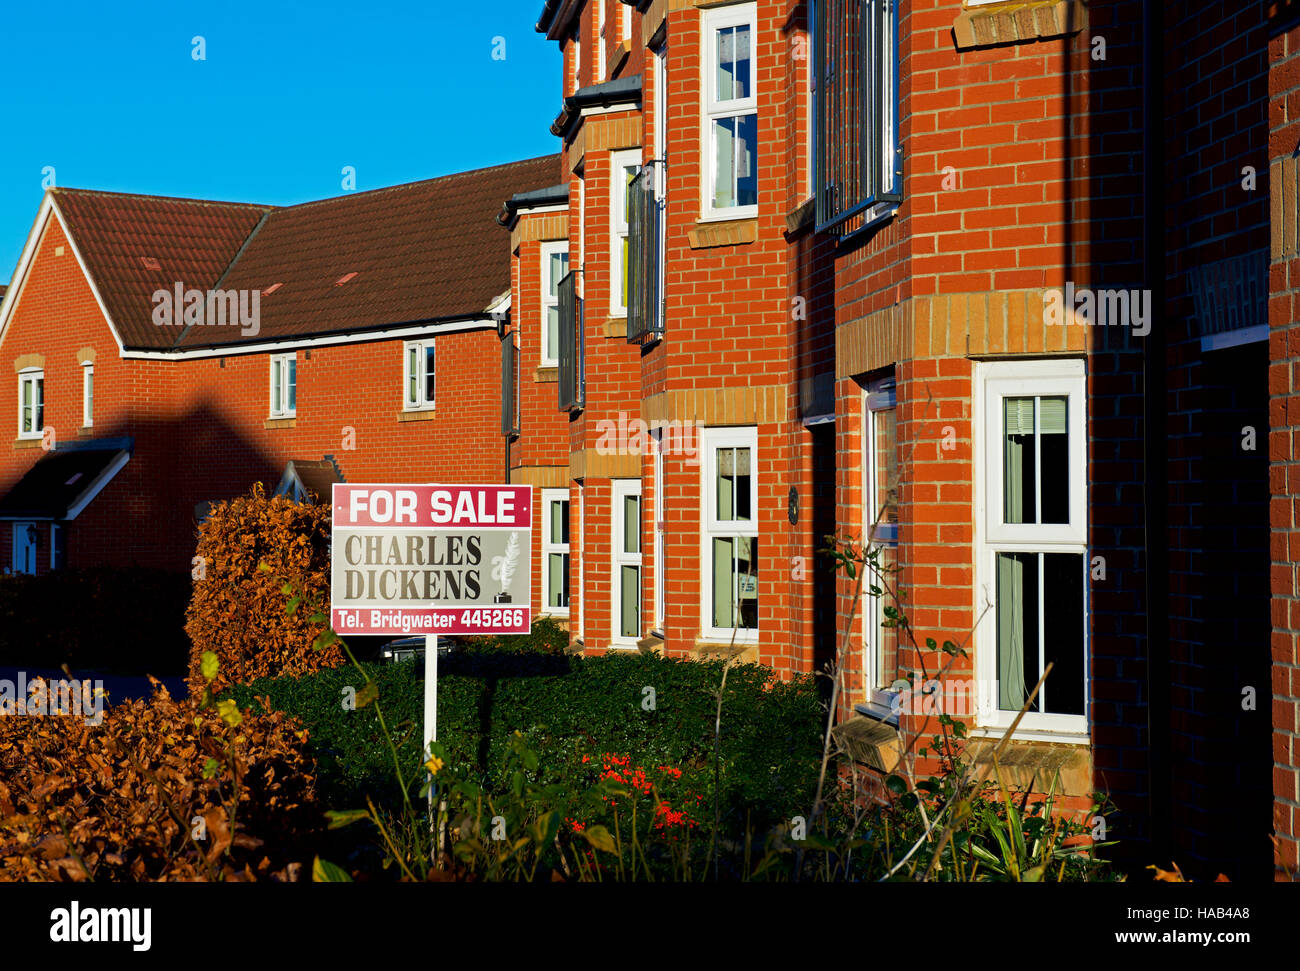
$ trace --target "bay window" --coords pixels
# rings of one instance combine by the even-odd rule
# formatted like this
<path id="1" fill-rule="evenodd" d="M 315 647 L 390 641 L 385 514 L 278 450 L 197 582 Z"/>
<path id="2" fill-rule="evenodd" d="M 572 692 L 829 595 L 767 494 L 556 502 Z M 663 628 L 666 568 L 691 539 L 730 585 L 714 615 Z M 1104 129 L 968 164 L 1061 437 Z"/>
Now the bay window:
<path id="1" fill-rule="evenodd" d="M 757 428 L 706 429 L 703 433 L 704 450 L 702 567 L 703 571 L 703 635 L 706 639 L 756 641 L 758 622 L 758 567 L 759 539 L 757 517 Z"/>
<path id="2" fill-rule="evenodd" d="M 560 322 L 559 301 L 559 283 L 567 275 L 569 266 L 568 243 L 562 241 L 542 243 L 541 248 L 541 303 L 543 324 L 541 338 L 541 367 L 558 367 Z"/>
<path id="3" fill-rule="evenodd" d="M 703 113 L 704 131 L 703 143 L 708 153 L 708 169 L 704 184 L 703 213 L 705 218 L 747 218 L 757 215 L 757 109 L 755 60 L 753 56 L 756 34 L 756 4 L 749 3 L 707 10 L 703 15 L 704 43 Z"/>
<path id="4" fill-rule="evenodd" d="M 568 489 L 542 489 L 542 515 L 543 613 L 555 616 L 568 616 L 570 599 L 570 497 Z"/>
<path id="5" fill-rule="evenodd" d="M 612 645 L 630 647 L 642 636 L 641 623 L 641 481 L 637 479 L 612 480 L 612 521 Z"/>
<path id="6" fill-rule="evenodd" d="M 1001 362 L 979 365 L 977 376 L 979 449 L 975 468 L 984 468 L 978 521 L 977 576 L 981 610 L 986 599 L 991 608 L 981 623 L 976 657 L 980 672 L 980 724 L 996 728 L 1009 726 L 1049 662 L 1055 667 L 1021 723 L 1025 730 L 1083 734 L 1087 733 L 1088 668 L 1087 641 L 1086 391 L 1084 364 L 1080 359 Z"/>

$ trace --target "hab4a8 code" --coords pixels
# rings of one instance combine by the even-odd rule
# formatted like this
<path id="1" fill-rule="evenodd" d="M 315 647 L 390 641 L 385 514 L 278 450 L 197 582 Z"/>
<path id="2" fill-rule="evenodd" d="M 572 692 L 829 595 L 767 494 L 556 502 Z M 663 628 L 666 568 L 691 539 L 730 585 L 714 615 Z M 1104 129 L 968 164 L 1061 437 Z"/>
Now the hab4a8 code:
<path id="1" fill-rule="evenodd" d="M 463 611 L 460 617 L 460 625 L 464 628 L 497 628 L 501 627 L 518 628 L 524 626 L 524 612 L 522 608 L 495 608 L 491 609 L 471 609 Z"/>

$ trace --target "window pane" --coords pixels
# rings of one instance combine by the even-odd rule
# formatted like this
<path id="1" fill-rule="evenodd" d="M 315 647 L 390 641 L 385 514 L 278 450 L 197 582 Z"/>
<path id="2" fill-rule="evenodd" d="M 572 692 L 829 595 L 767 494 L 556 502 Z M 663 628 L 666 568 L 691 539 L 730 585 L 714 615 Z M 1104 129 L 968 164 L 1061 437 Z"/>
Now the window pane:
<path id="1" fill-rule="evenodd" d="M 640 496 L 624 496 L 623 521 L 623 552 L 631 554 L 640 553 Z"/>
<path id="2" fill-rule="evenodd" d="M 898 647 L 898 632 L 894 626 L 884 626 L 890 623 L 883 610 L 889 603 L 888 594 L 872 598 L 874 605 L 874 621 L 877 633 L 876 660 L 877 681 L 875 686 L 879 688 L 888 688 L 900 677 Z M 892 579 L 897 560 L 896 547 L 884 545 L 881 549 L 879 564 L 883 572 Z"/>
<path id="3" fill-rule="evenodd" d="M 32 381 L 24 379 L 20 385 L 22 394 L 21 401 L 21 426 L 24 433 L 32 432 L 34 414 L 33 403 L 34 385 Z"/>
<path id="4" fill-rule="evenodd" d="M 739 116 L 713 120 L 713 130 L 715 165 L 713 196 L 713 207 L 720 208 L 755 205 L 757 201 L 757 181 L 755 161 L 757 142 L 757 114 L 747 114 Z"/>
<path id="5" fill-rule="evenodd" d="M 898 520 L 897 469 L 896 442 L 897 426 L 896 409 L 890 408 L 872 413 L 875 494 L 873 512 L 873 525 L 883 535 L 892 535 L 894 530 L 886 528 L 896 526 Z"/>
<path id="6" fill-rule="evenodd" d="M 750 48 L 750 29 L 747 24 L 719 29 L 715 32 L 716 58 L 717 66 L 715 96 L 717 101 L 725 101 L 749 97 L 752 90 Z"/>
<path id="7" fill-rule="evenodd" d="M 285 363 L 288 376 L 288 400 L 287 411 L 296 411 L 296 359 L 290 358 Z"/>
<path id="8" fill-rule="evenodd" d="M 733 600 L 734 538 L 714 538 L 713 543 L 712 570 L 712 625 L 717 628 L 733 628 Z"/>
<path id="9" fill-rule="evenodd" d="M 44 414 L 43 376 L 34 380 L 34 402 L 35 418 L 33 431 L 41 431 L 44 427 Z"/>
<path id="10" fill-rule="evenodd" d="M 283 398 L 282 393 L 282 369 L 278 360 L 272 364 L 272 412 L 279 413 L 283 410 L 282 405 Z"/>
<path id="11" fill-rule="evenodd" d="M 563 608 L 569 606 L 569 553 L 550 553 L 548 557 L 548 607 Z"/>
<path id="12" fill-rule="evenodd" d="M 712 585 L 713 595 L 713 626 L 720 628 L 738 627 L 748 629 L 756 629 L 758 606 L 757 564 L 758 540 L 751 537 L 715 537 L 713 541 Z"/>
<path id="13" fill-rule="evenodd" d="M 1039 443 L 1040 453 L 1041 512 L 1040 523 L 1069 523 L 1069 444 L 1067 399 L 1063 397 L 1039 399 Z"/>
<path id="14" fill-rule="evenodd" d="M 1038 553 L 1000 553 L 997 557 L 996 595 L 997 599 L 998 705 L 1000 710 L 1019 711 L 1039 677 Z M 1037 701 L 1032 710 L 1039 710 Z"/>
<path id="15" fill-rule="evenodd" d="M 435 348 L 433 343 L 425 346 L 425 403 L 431 403 L 435 401 Z"/>
<path id="16" fill-rule="evenodd" d="M 1009 524 L 1032 523 L 1036 521 L 1036 506 L 1035 487 L 1036 465 L 1034 426 L 1034 398 L 1005 398 L 1004 403 L 1004 443 L 1005 453 L 1004 476 L 1004 521 Z"/>
<path id="17" fill-rule="evenodd" d="M 568 253 L 559 252 L 550 254 L 549 263 L 549 274 L 547 282 L 547 291 L 550 297 L 554 298 L 558 297 L 558 284 L 567 272 L 568 260 Z"/>
<path id="18" fill-rule="evenodd" d="M 758 603 L 758 566 L 757 561 L 758 539 L 750 537 L 736 537 L 736 551 L 737 595 L 740 613 L 738 620 L 738 627 L 749 629 L 757 629 Z"/>
<path id="19" fill-rule="evenodd" d="M 640 568 L 635 566 L 622 566 L 621 571 L 620 604 L 620 635 L 626 637 L 640 637 Z"/>
<path id="20" fill-rule="evenodd" d="M 419 376 L 418 372 L 419 356 L 419 346 L 412 346 L 408 348 L 407 363 L 407 403 L 412 404 L 417 404 L 419 400 Z"/>
<path id="21" fill-rule="evenodd" d="M 551 306 L 546 309 L 546 346 L 543 351 L 548 359 L 555 359 L 558 354 L 559 330 L 559 310 L 557 306 Z"/>
<path id="22" fill-rule="evenodd" d="M 1045 622 L 1044 627 L 1044 663 L 1055 663 L 1052 672 L 1045 684 L 1047 711 L 1063 714 L 1083 715 L 1085 711 L 1084 578 L 1085 567 L 1083 555 L 1070 553 L 1043 553 Z"/>
<path id="23" fill-rule="evenodd" d="M 550 525 L 550 536 L 548 541 L 553 544 L 562 545 L 569 545 L 569 508 L 570 504 L 568 500 L 556 500 L 551 502 Z"/>
<path id="24" fill-rule="evenodd" d="M 93 416 L 94 391 L 94 375 L 93 368 L 88 368 L 86 371 L 85 390 L 86 394 L 86 418 Z"/>

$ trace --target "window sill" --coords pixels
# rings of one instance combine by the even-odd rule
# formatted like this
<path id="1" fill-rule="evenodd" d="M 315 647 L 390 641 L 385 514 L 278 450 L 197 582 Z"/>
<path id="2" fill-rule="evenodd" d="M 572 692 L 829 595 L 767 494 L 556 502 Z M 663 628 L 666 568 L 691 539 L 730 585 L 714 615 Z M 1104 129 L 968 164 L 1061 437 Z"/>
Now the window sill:
<path id="1" fill-rule="evenodd" d="M 538 367 L 534 372 L 534 383 L 558 383 L 558 366 L 552 366 L 550 367 Z"/>
<path id="2" fill-rule="evenodd" d="M 1026 3 L 1022 0 L 1009 0 L 1005 3 L 963 9 L 954 22 L 953 29 L 957 49 L 1003 45 L 1072 34 L 1086 29 L 1088 25 L 1087 8 L 1082 0 L 1038 0 Z"/>
<path id="3" fill-rule="evenodd" d="M 644 638 L 636 642 L 636 647 L 642 654 L 662 654 L 665 642 L 665 638 L 659 633 L 652 631 Z"/>
<path id="4" fill-rule="evenodd" d="M 1011 743 L 1020 742 L 1053 743 L 1080 746 L 1088 746 L 1092 743 L 1088 733 L 1060 732 L 1019 728 L 1011 739 Z M 1005 734 L 1007 728 L 990 726 L 977 726 L 969 729 L 967 737 L 982 739 L 1001 739 Z"/>
<path id="5" fill-rule="evenodd" d="M 788 235 L 794 235 L 813 226 L 815 222 L 815 199 L 810 197 L 785 216 L 786 230 Z"/>
<path id="6" fill-rule="evenodd" d="M 627 334 L 627 319 L 625 315 L 621 317 L 612 317 L 606 320 L 602 326 L 602 332 L 605 338 L 626 338 Z"/>
<path id="7" fill-rule="evenodd" d="M 758 235 L 758 219 L 754 217 L 713 221 L 701 219 L 688 233 L 689 246 L 693 249 L 698 249 L 755 243 Z"/>
<path id="8" fill-rule="evenodd" d="M 39 448 L 42 443 L 42 438 L 19 438 L 14 441 L 14 449 L 24 449 Z"/>
<path id="9" fill-rule="evenodd" d="M 90 425 L 83 425 L 78 429 L 77 433 L 79 437 L 88 437 L 94 434 L 94 428 Z"/>
<path id="10" fill-rule="evenodd" d="M 425 409 L 410 409 L 404 410 L 398 413 L 398 422 L 413 422 L 434 420 L 436 417 L 436 411 L 430 407 Z"/>
<path id="11" fill-rule="evenodd" d="M 282 417 L 275 417 L 269 418 L 264 421 L 264 429 L 277 429 L 292 428 L 296 427 L 296 416 L 286 416 Z"/>
<path id="12" fill-rule="evenodd" d="M 631 49 L 631 39 L 623 40 L 614 47 L 609 58 L 608 75 L 610 79 L 614 79 L 630 55 Z"/>
<path id="13" fill-rule="evenodd" d="M 717 659 L 728 660 L 735 659 L 743 663 L 758 662 L 758 644 L 757 635 L 751 639 L 743 640 L 737 637 L 734 643 L 730 640 L 716 640 L 702 637 L 697 638 L 693 646 L 694 653 L 702 659 Z"/>

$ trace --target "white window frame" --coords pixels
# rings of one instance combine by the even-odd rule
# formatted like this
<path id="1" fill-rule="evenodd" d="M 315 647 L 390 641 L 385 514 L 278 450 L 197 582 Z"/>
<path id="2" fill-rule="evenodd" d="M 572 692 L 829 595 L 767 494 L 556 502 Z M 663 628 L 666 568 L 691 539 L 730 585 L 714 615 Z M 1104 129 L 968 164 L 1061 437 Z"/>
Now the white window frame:
<path id="1" fill-rule="evenodd" d="M 83 428 L 93 427 L 94 397 L 94 362 L 87 361 L 82 363 Z"/>
<path id="2" fill-rule="evenodd" d="M 557 254 L 565 256 L 565 272 L 569 267 L 569 244 L 565 241 L 542 242 L 540 249 L 540 299 L 541 313 L 540 338 L 540 367 L 558 367 L 558 352 L 559 334 L 557 330 L 554 354 L 547 354 L 548 324 L 548 311 L 552 308 L 558 308 L 558 291 L 552 296 L 549 277 L 551 258 Z M 554 281 L 557 287 L 562 275 Z"/>
<path id="3" fill-rule="evenodd" d="M 45 401 L 44 382 L 45 374 L 43 368 L 25 368 L 18 373 L 18 439 L 23 440 L 41 439 L 45 422 Z M 37 415 L 33 415 L 33 429 L 24 432 L 24 385 L 30 383 L 36 385 L 40 392 L 39 400 L 40 414 L 40 421 L 35 421 Z"/>
<path id="4" fill-rule="evenodd" d="M 751 2 L 705 10 L 702 17 L 701 98 L 701 149 L 708 154 L 701 168 L 701 220 L 728 220 L 754 218 L 758 212 L 757 203 L 745 206 L 717 207 L 713 205 L 713 187 L 715 183 L 717 154 L 713 141 L 713 121 L 753 114 L 757 126 L 758 113 L 757 4 Z M 714 87 L 716 80 L 716 47 L 713 35 L 717 30 L 735 26 L 748 26 L 750 30 L 750 94 L 745 98 L 719 102 L 714 100 Z M 757 174 L 759 146 L 756 139 L 754 166 Z"/>
<path id="5" fill-rule="evenodd" d="M 664 538 L 666 523 L 664 516 L 664 499 L 666 492 L 664 483 L 663 428 L 657 428 L 650 431 L 653 466 L 652 498 L 653 526 L 653 599 L 653 629 L 662 633 L 664 629 L 665 608 L 664 597 Z"/>
<path id="6" fill-rule="evenodd" d="M 580 78 L 582 33 L 581 32 L 581 18 L 579 18 L 572 37 L 573 43 L 574 84 L 573 89 L 575 93 L 581 86 Z"/>
<path id="7" fill-rule="evenodd" d="M 403 367 L 402 390 L 403 410 L 408 412 L 436 410 L 437 374 L 436 342 L 433 337 L 403 343 Z M 430 349 L 434 352 L 435 397 L 431 401 L 427 396 L 427 353 Z M 411 364 L 411 351 L 416 350 L 421 369 L 417 386 L 417 393 L 414 399 L 410 393 L 412 375 Z"/>
<path id="8" fill-rule="evenodd" d="M 578 274 L 575 283 L 575 297 L 579 299 L 585 299 L 585 288 L 584 284 L 585 274 L 582 270 L 585 263 L 585 223 L 586 201 L 585 175 L 585 171 L 577 174 L 578 182 L 578 196 L 579 208 L 577 233 L 578 249 L 576 264 L 572 252 L 570 256 L 570 271 L 578 270 Z"/>
<path id="9" fill-rule="evenodd" d="M 606 71 L 605 4 L 606 0 L 595 0 L 596 29 L 595 30 L 596 50 L 594 63 L 595 67 L 594 82 L 599 84 L 605 77 Z"/>
<path id="10" fill-rule="evenodd" d="M 611 174 L 610 199 L 610 317 L 627 317 L 626 293 L 621 293 L 623 281 L 628 279 L 628 268 L 623 259 L 623 244 L 629 239 L 630 228 L 627 216 L 627 210 L 630 185 L 623 172 L 629 167 L 640 169 L 643 156 L 640 149 L 613 152 L 610 157 Z"/>
<path id="11" fill-rule="evenodd" d="M 569 556 L 567 571 L 571 573 L 573 563 L 572 542 L 574 524 L 570 491 L 566 488 L 547 488 L 541 490 L 542 508 L 542 598 L 541 611 L 543 615 L 555 617 L 569 617 L 572 598 L 572 582 L 570 578 L 570 603 L 561 607 L 551 606 L 550 559 L 551 554 L 563 554 Z M 564 502 L 569 504 L 569 526 L 570 542 L 566 543 L 558 542 L 552 535 L 551 503 Z"/>
<path id="12" fill-rule="evenodd" d="M 643 567 L 642 539 L 638 527 L 638 553 L 628 553 L 623 550 L 623 537 L 626 524 L 624 514 L 626 498 L 634 496 L 638 498 L 642 524 L 644 520 L 644 500 L 641 479 L 612 479 L 611 484 L 611 580 L 610 584 L 611 600 L 611 647 L 635 648 L 644 633 L 644 606 L 641 594 L 641 585 L 644 578 Z M 634 567 L 638 570 L 637 598 L 638 632 L 636 637 L 624 636 L 621 631 L 621 584 L 623 567 Z"/>
<path id="13" fill-rule="evenodd" d="M 578 548 L 577 557 L 579 613 L 578 622 L 578 640 L 585 644 L 585 630 L 587 613 L 585 595 L 585 534 L 585 481 L 576 481 L 578 504 L 578 515 L 577 522 Z M 570 562 L 570 569 L 574 569 L 574 559 L 571 553 Z M 574 528 L 572 522 L 570 532 L 572 537 Z"/>
<path id="14" fill-rule="evenodd" d="M 1091 692 L 1089 617 L 1090 610 L 1087 506 L 1086 369 L 1081 359 L 1049 359 L 976 363 L 973 397 L 974 468 L 985 470 L 976 480 L 975 569 L 975 617 L 983 616 L 976 630 L 975 647 L 978 693 L 977 727 L 994 734 L 1010 726 L 1017 713 L 998 709 L 997 618 L 996 554 L 1008 552 L 1072 553 L 1081 555 L 1083 571 L 1084 716 L 1026 711 L 1017 734 L 1073 741 L 1087 741 Z M 1069 524 L 1029 525 L 1005 523 L 1002 487 L 1005 457 L 1002 441 L 1002 402 L 1006 397 L 1066 396 L 1069 443 Z"/>
<path id="15" fill-rule="evenodd" d="M 863 417 L 862 478 L 863 500 L 861 507 L 863 519 L 861 536 L 871 541 L 873 527 L 881 510 L 878 500 L 879 493 L 877 444 L 878 440 L 877 414 L 897 408 L 895 379 L 890 377 L 874 381 L 862 391 Z M 865 663 L 864 670 L 868 698 L 880 702 L 879 692 L 888 692 L 884 700 L 886 704 L 893 693 L 889 686 L 880 687 L 881 614 L 877 601 L 884 601 L 889 595 L 883 594 L 877 599 L 864 589 L 859 609 L 862 616 Z M 876 538 L 877 545 L 891 548 L 897 556 L 898 538 L 896 530 L 891 539 L 886 529 L 885 535 Z M 864 582 L 864 586 L 871 586 L 872 579 L 869 575 Z"/>
<path id="16" fill-rule="evenodd" d="M 273 419 L 296 418 L 296 353 L 270 356 L 268 397 L 269 401 L 269 416 Z M 276 377 L 280 376 L 282 399 L 277 399 L 276 388 Z M 288 391 L 291 382 L 294 389 L 292 406 L 290 406 Z M 289 380 L 291 370 L 293 381 Z"/>
<path id="17" fill-rule="evenodd" d="M 662 161 L 666 159 L 667 106 L 668 102 L 667 79 L 667 44 L 663 44 L 659 49 L 650 51 L 653 67 L 654 89 L 652 94 L 654 115 L 653 123 L 653 158 Z M 656 186 L 659 198 L 663 198 L 663 186 L 664 180 L 661 173 L 656 173 Z"/>
<path id="18" fill-rule="evenodd" d="M 701 636 L 703 640 L 731 642 L 733 635 L 736 643 L 752 644 L 758 642 L 759 628 L 721 628 L 713 626 L 712 542 L 714 538 L 745 536 L 760 539 L 759 524 L 759 459 L 757 426 L 705 428 L 700 433 L 704 459 L 701 463 L 701 531 L 699 576 L 701 587 Z M 750 478 L 750 508 L 752 516 L 750 522 L 717 519 L 713 485 L 716 479 L 717 451 L 726 448 L 750 448 L 751 473 Z M 761 575 L 759 579 L 759 602 L 761 606 Z"/>

